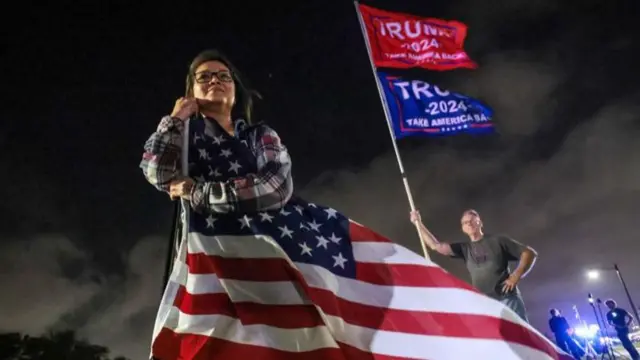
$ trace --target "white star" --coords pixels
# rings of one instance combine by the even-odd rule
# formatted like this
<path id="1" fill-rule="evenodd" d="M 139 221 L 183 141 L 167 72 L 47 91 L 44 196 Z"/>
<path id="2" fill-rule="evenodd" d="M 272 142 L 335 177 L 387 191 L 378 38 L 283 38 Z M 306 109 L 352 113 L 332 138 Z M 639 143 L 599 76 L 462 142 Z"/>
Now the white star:
<path id="1" fill-rule="evenodd" d="M 327 245 L 329 242 L 329 240 L 328 240 L 322 236 L 316 236 L 317 241 L 318 239 L 318 243 L 317 247 L 322 247 L 326 249 L 327 249 Z"/>
<path id="2" fill-rule="evenodd" d="M 301 222 L 300 225 L 300 229 L 310 230 L 309 229 L 309 228 Z"/>
<path id="3" fill-rule="evenodd" d="M 252 221 L 252 218 L 251 218 L 246 215 L 245 215 L 241 218 L 237 220 L 241 223 L 241 229 L 246 228 L 244 227 L 251 228 L 250 221 Z"/>
<path id="4" fill-rule="evenodd" d="M 332 256 L 335 261 L 333 267 L 339 266 L 344 269 L 344 265 L 347 260 L 343 257 L 341 253 L 338 253 L 338 256 Z"/>
<path id="5" fill-rule="evenodd" d="M 294 208 L 301 216 L 303 213 L 303 207 L 299 206 L 300 205 L 295 205 Z"/>
<path id="6" fill-rule="evenodd" d="M 222 149 L 220 155 L 221 156 L 225 157 L 226 158 L 232 155 L 232 154 L 231 150 L 227 149 Z"/>
<path id="7" fill-rule="evenodd" d="M 320 224 L 316 223 L 315 218 L 312 223 L 308 223 L 308 224 L 314 231 L 319 232 L 319 229 L 322 224 Z"/>
<path id="8" fill-rule="evenodd" d="M 200 136 L 200 135 L 196 133 L 194 136 L 194 140 L 193 142 L 195 145 L 197 141 L 205 139 L 204 138 L 204 136 Z"/>
<path id="9" fill-rule="evenodd" d="M 197 179 L 195 180 L 202 183 L 206 181 L 206 179 L 201 175 L 199 176 L 198 176 L 194 179 Z"/>
<path id="10" fill-rule="evenodd" d="M 278 227 L 278 229 L 282 232 L 280 236 L 282 237 L 280 238 L 288 237 L 292 239 L 292 237 L 293 231 L 288 229 L 289 228 L 285 225 L 284 227 Z"/>
<path id="11" fill-rule="evenodd" d="M 328 218 L 326 219 L 331 219 L 332 217 L 337 219 L 337 215 L 336 217 L 337 211 L 335 209 L 329 208 L 328 209 L 324 209 L 324 211 L 328 214 Z"/>
<path id="12" fill-rule="evenodd" d="M 220 136 L 214 136 L 214 138 L 213 142 L 217 144 L 218 145 L 219 145 L 226 140 L 224 138 L 221 134 Z"/>
<path id="13" fill-rule="evenodd" d="M 248 142 L 245 140 L 241 140 L 241 141 L 244 145 L 248 147 Z"/>
<path id="14" fill-rule="evenodd" d="M 210 216 L 206 218 L 207 225 L 205 226 L 208 228 L 214 228 L 214 223 L 218 220 L 211 215 L 208 215 Z"/>
<path id="15" fill-rule="evenodd" d="M 210 159 L 208 152 L 207 153 L 206 149 L 198 149 L 199 153 L 200 160 L 201 159 L 206 159 L 206 160 Z"/>
<path id="16" fill-rule="evenodd" d="M 312 256 L 311 251 L 313 250 L 305 243 L 307 242 L 304 242 L 300 244 L 297 244 L 302 248 L 301 255 L 307 254 L 310 256 Z"/>
<path id="17" fill-rule="evenodd" d="M 232 171 L 238 174 L 238 170 L 242 167 L 238 162 L 239 161 L 232 161 L 234 162 L 229 162 L 230 167 L 229 171 L 231 172 Z"/>
<path id="18" fill-rule="evenodd" d="M 261 222 L 263 222 L 267 221 L 271 223 L 274 217 L 269 214 L 265 212 L 264 212 L 259 213 L 259 214 L 261 218 Z"/>
<path id="19" fill-rule="evenodd" d="M 317 205 L 313 203 L 312 203 L 307 204 L 311 207 L 317 208 Z"/>
<path id="20" fill-rule="evenodd" d="M 291 213 L 289 212 L 287 212 L 283 207 L 279 213 L 283 216 L 287 216 Z"/>
<path id="21" fill-rule="evenodd" d="M 209 170 L 209 176 L 216 177 L 223 175 L 218 171 L 218 168 L 213 169 L 210 165 L 208 166 Z"/>
<path id="22" fill-rule="evenodd" d="M 340 242 L 342 238 L 336 236 L 335 233 L 331 233 L 333 234 L 329 237 L 329 240 L 333 242 L 334 243 L 339 244 L 339 242 Z"/>

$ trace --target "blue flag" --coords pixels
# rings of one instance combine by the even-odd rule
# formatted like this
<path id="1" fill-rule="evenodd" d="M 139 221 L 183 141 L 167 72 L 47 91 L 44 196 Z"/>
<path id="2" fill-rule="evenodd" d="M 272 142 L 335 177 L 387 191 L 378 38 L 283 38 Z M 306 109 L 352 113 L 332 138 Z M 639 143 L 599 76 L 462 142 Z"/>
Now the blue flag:
<path id="1" fill-rule="evenodd" d="M 394 134 L 396 139 L 414 135 L 428 136 L 464 133 L 488 133 L 494 130 L 492 119 L 493 110 L 488 106 L 475 99 L 456 93 L 441 89 L 435 85 L 430 84 L 420 80 L 408 80 L 378 72 L 377 74 L 384 89 L 385 96 L 393 124 Z"/>

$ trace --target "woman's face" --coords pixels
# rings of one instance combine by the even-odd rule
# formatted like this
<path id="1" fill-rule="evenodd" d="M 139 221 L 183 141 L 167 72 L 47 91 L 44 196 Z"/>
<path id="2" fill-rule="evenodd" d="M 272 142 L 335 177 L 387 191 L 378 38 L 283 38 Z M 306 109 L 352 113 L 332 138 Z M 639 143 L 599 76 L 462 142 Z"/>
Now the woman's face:
<path id="1" fill-rule="evenodd" d="M 193 94 L 195 98 L 202 101 L 215 103 L 221 105 L 231 106 L 235 104 L 235 84 L 231 73 L 228 67 L 221 62 L 217 61 L 209 61 L 203 63 L 197 67 L 194 76 Z"/>

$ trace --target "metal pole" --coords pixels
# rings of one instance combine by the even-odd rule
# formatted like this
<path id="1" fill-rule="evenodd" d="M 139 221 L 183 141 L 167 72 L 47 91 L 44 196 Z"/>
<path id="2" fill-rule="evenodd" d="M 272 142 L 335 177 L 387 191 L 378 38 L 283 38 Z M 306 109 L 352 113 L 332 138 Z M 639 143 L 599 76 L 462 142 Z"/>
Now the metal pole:
<path id="1" fill-rule="evenodd" d="M 638 314 L 638 310 L 635 305 L 630 294 L 630 293 L 624 280 L 620 270 L 617 264 L 614 264 L 614 268 L 623 287 L 634 315 L 635 317 L 634 322 L 635 320 L 636 324 L 640 325 L 640 317 Z"/>
<path id="2" fill-rule="evenodd" d="M 171 273 L 173 261 L 175 255 L 176 245 L 177 240 L 180 238 L 180 228 L 178 225 L 180 222 L 180 201 L 176 201 L 175 206 L 174 204 L 173 219 L 167 249 L 167 253 L 165 261 L 165 268 L 163 277 L 162 288 L 163 294 L 167 284 Z"/>
<path id="3" fill-rule="evenodd" d="M 172 266 L 180 245 L 183 228 L 188 223 L 187 219 L 188 213 L 185 214 L 184 224 L 182 217 L 181 208 L 185 210 L 188 209 L 188 205 L 185 200 L 180 199 L 175 202 L 173 220 L 168 244 L 165 267 L 162 286 L 162 292 L 163 296 L 172 271 Z M 184 122 L 183 144 L 181 160 L 182 175 L 187 176 L 188 174 L 188 166 L 189 128 L 191 119 Z"/>
<path id="4" fill-rule="evenodd" d="M 374 79 L 376 83 L 389 131 L 393 147 L 403 182 L 410 208 L 412 212 L 416 210 L 414 200 L 409 185 L 394 133 L 389 112 L 387 103 L 382 86 L 378 78 L 375 64 L 373 60 L 371 47 L 362 15 L 359 9 L 359 5 L 358 1 L 353 1 L 360 25 L 361 31 L 364 38 L 367 52 L 369 58 L 370 64 Z M 424 256 L 428 261 L 430 258 L 421 233 L 417 224 L 416 229 L 418 233 Z"/>

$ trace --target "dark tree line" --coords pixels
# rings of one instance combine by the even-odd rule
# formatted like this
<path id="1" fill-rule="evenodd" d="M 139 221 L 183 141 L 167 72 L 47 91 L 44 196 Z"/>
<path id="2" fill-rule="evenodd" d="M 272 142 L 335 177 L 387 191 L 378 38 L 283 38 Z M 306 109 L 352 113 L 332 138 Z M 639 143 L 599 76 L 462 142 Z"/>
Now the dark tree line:
<path id="1" fill-rule="evenodd" d="M 129 360 L 121 356 L 111 358 L 107 347 L 91 344 L 84 340 L 78 339 L 73 331 L 63 331 L 61 332 L 53 332 L 43 336 L 37 337 L 15 333 L 4 333 L 0 334 L 0 360 Z"/>

